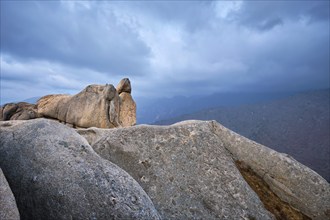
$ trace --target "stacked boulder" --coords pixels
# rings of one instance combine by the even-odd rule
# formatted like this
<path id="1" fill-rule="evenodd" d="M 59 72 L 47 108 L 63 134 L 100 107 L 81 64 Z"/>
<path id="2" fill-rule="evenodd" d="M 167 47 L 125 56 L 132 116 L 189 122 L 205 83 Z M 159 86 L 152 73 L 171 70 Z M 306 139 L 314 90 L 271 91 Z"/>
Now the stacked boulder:
<path id="1" fill-rule="evenodd" d="M 136 104 L 131 95 L 131 86 L 130 82 L 128 78 L 123 78 L 119 83 L 116 88 L 117 91 L 119 95 L 120 101 L 120 107 L 119 118 L 120 124 L 124 127 L 128 127 L 136 124 Z"/>
<path id="2" fill-rule="evenodd" d="M 132 126 L 136 124 L 136 105 L 131 95 L 131 86 L 129 78 L 125 78 L 120 81 L 116 89 L 112 84 L 100 85 L 90 85 L 74 96 L 61 94 L 55 95 L 48 95 L 39 99 L 36 105 L 25 103 L 13 103 L 7 104 L 0 108 L 0 120 L 25 120 L 43 117 L 57 120 L 72 127 L 86 128 L 91 127 L 105 128 L 124 127 Z"/>

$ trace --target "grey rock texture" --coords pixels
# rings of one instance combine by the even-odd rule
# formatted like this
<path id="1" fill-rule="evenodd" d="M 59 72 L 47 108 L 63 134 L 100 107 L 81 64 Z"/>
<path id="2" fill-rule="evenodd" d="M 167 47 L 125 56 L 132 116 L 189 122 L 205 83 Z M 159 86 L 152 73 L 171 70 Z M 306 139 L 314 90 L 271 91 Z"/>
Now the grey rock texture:
<path id="1" fill-rule="evenodd" d="M 279 153 L 269 148 L 241 136 L 219 124 L 213 121 L 214 131 L 222 141 L 224 145 L 233 155 L 235 159 L 242 161 L 249 166 L 270 186 L 271 190 L 283 200 L 309 217 L 313 219 L 330 219 L 330 184 L 323 178 L 314 171 L 298 162 L 286 154 Z"/>
<path id="2" fill-rule="evenodd" d="M 159 219 L 159 216 L 148 196 L 134 179 L 116 165 L 98 156 L 89 145 L 87 141 L 72 129 L 57 122 L 44 119 L 36 119 L 27 121 L 12 121 L 0 122 L 0 165 L 8 181 L 15 196 L 22 219 L 149 219 Z"/>
<path id="3" fill-rule="evenodd" d="M 295 95 L 270 101 L 247 105 L 243 104 L 236 106 L 222 106 L 203 110 L 193 113 L 187 115 L 187 111 L 180 113 L 185 115 L 157 122 L 154 124 L 163 125 L 169 125 L 180 121 L 193 119 L 198 120 L 215 120 L 231 130 L 239 134 L 276 151 L 288 154 L 301 163 L 312 169 L 321 175 L 330 183 L 330 93 L 330 89 L 325 89 L 306 92 L 302 92 Z M 167 109 L 163 107 L 162 111 L 174 113 L 174 109 Z M 236 99 L 230 96 L 228 97 L 220 97 L 227 100 Z M 150 108 L 145 107 L 142 102 L 142 107 L 147 112 Z M 217 95 L 215 102 L 220 99 Z M 141 118 L 141 107 L 139 111 Z M 173 107 L 173 104 L 167 105 Z"/>
<path id="4" fill-rule="evenodd" d="M 0 169 L 0 219 L 3 220 L 19 220 L 20 218 L 16 203 L 14 196 L 6 179 L 3 173 L 1 167 Z"/>
<path id="5" fill-rule="evenodd" d="M 236 167 L 234 161 L 222 142 L 214 132 L 212 123 L 204 122 L 190 122 L 171 126 L 148 126 L 144 125 L 127 128 L 110 129 L 100 132 L 95 127 L 84 131 L 78 129 L 79 133 L 94 143 L 93 148 L 100 155 L 116 164 L 125 170 L 136 179 L 151 198 L 163 219 L 272 219 L 273 217 L 264 207 L 258 197 L 245 181 Z M 97 142 L 97 135 L 101 136 Z"/>
<path id="6" fill-rule="evenodd" d="M 76 132 L 85 138 L 90 145 L 91 146 L 92 146 L 97 142 L 103 137 L 107 136 L 108 133 L 111 132 L 112 129 L 101 129 L 93 127 L 89 128 L 82 128 L 76 129 Z"/>

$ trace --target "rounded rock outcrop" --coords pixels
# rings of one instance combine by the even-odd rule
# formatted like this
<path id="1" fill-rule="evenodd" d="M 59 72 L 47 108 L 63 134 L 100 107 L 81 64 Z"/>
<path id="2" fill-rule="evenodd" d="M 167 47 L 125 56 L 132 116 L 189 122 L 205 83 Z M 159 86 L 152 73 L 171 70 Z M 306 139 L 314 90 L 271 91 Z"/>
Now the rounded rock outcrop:
<path id="1" fill-rule="evenodd" d="M 114 164 L 99 157 L 93 150 L 85 139 L 79 135 L 72 129 L 55 121 L 44 119 L 34 119 L 36 120 L 0 122 L 1 129 L 0 138 L 0 164 L 15 196 L 22 219 L 149 219 L 160 219 L 158 214 L 148 196 L 134 179 L 126 172 Z"/>
<path id="2" fill-rule="evenodd" d="M 56 94 L 43 96 L 38 101 L 36 105 L 27 103 L 9 103 L 0 108 L 0 121 L 15 120 L 25 120 L 37 118 L 46 118 L 53 119 L 74 128 L 87 128 L 92 127 L 105 128 L 126 127 L 136 125 L 136 104 L 131 95 L 131 84 L 129 78 L 125 78 L 121 80 L 116 89 L 112 84 L 100 85 L 90 85 L 76 95 Z"/>
<path id="3" fill-rule="evenodd" d="M 85 136 L 90 141 L 94 143 L 92 146 L 97 153 L 104 158 L 116 164 L 126 171 L 137 180 L 150 197 L 163 219 L 273 219 L 273 215 L 266 210 L 256 194 L 250 188 L 243 178 L 232 159 L 230 154 L 224 147 L 221 140 L 210 130 L 210 123 L 204 122 L 198 122 L 172 126 L 153 126 L 139 125 L 133 127 L 101 130 L 96 128 L 84 129 L 79 129 L 78 133 Z M 98 141 L 96 135 L 100 135 Z"/>
<path id="4" fill-rule="evenodd" d="M 36 105 L 24 102 L 21 102 L 17 103 L 10 103 L 6 104 L 2 107 L 0 107 L 0 121 L 13 120 L 27 120 L 36 118 L 39 116 L 37 112 L 37 108 Z"/>
<path id="5" fill-rule="evenodd" d="M 127 78 L 125 78 L 121 80 L 118 84 L 116 88 L 116 89 L 118 93 L 118 94 L 122 94 L 120 93 L 125 92 L 131 94 L 131 84 L 129 79 Z"/>
<path id="6" fill-rule="evenodd" d="M 90 85 L 88 86 L 78 94 L 72 96 L 68 95 L 50 95 L 40 98 L 37 104 L 38 112 L 42 117 L 47 117 L 59 120 L 61 122 L 70 124 L 74 127 L 82 127 L 86 128 L 88 127 L 111 128 L 120 126 L 119 121 L 119 106 L 120 102 L 119 97 L 114 86 L 110 84 L 106 84 L 105 86 L 99 85 Z"/>

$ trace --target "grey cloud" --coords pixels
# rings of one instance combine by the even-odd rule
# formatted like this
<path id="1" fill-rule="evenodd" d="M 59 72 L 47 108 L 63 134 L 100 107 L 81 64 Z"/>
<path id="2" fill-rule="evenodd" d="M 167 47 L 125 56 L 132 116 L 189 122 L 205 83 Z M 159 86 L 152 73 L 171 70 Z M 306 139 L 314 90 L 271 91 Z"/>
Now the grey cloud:
<path id="1" fill-rule="evenodd" d="M 262 31 L 269 30 L 278 25 L 282 24 L 286 21 L 292 20 L 296 21 L 305 17 L 311 21 L 328 21 L 329 17 L 329 1 L 242 1 L 241 5 L 239 1 L 234 2 L 218 1 L 148 1 L 146 2 L 117 2 L 118 6 L 121 7 L 129 8 L 140 13 L 146 14 L 153 18 L 157 19 L 162 22 L 169 24 L 180 24 L 189 31 L 196 31 L 205 29 L 210 27 L 211 22 L 219 23 L 220 22 L 217 16 L 215 5 L 218 4 L 220 9 L 222 8 L 226 8 L 228 3 L 235 3 L 242 6 L 238 9 L 229 11 L 227 17 L 228 18 L 227 22 L 231 21 L 235 21 L 243 25 L 261 30 Z"/>
<path id="2" fill-rule="evenodd" d="M 148 57 L 150 54 L 149 48 L 141 41 L 136 33 L 130 29 L 117 23 L 116 17 L 112 13 L 110 8 L 103 8 L 101 5 L 91 4 L 89 8 L 81 8 L 72 10 L 64 5 L 70 2 L 65 2 L 21 1 L 13 2 L 9 1 L 1 2 L 2 9 L 1 12 L 1 51 L 17 57 L 21 59 L 42 59 L 65 63 L 69 65 L 81 66 L 116 75 L 125 73 L 144 74 L 148 66 Z"/>
<path id="3" fill-rule="evenodd" d="M 25 93 L 32 96 L 45 95 L 51 93 L 77 92 L 89 84 L 117 83 L 122 76 L 131 78 L 134 95 L 159 97 L 164 96 L 208 94 L 220 91 L 274 91 L 278 90 L 289 91 L 329 87 L 329 2 L 311 1 L 245 1 L 231 11 L 227 1 L 198 1 L 116 2 L 90 2 L 86 1 L 60 2 L 47 1 L 27 2 L 13 2 L 1 1 L 1 57 L 8 57 L 19 64 L 20 69 L 7 59 L 8 68 L 1 67 L 1 97 L 10 97 L 14 91 L 10 87 L 17 83 L 24 91 L 36 89 L 34 93 Z M 219 17 L 218 7 L 226 11 Z"/>
<path id="4" fill-rule="evenodd" d="M 271 19 L 268 19 L 257 25 L 257 28 L 262 31 L 266 31 L 271 29 L 278 25 L 282 25 L 283 23 L 283 21 L 279 18 L 275 18 Z"/>
<path id="5" fill-rule="evenodd" d="M 232 16 L 241 24 L 249 27 L 258 29 L 262 31 L 266 30 L 270 30 L 271 28 L 277 26 L 273 24 L 282 24 L 289 21 L 298 21 L 302 19 L 307 19 L 311 22 L 323 21 L 328 22 L 329 20 L 329 1 L 244 1 L 241 10 L 232 12 Z"/>
<path id="6" fill-rule="evenodd" d="M 308 9 L 306 10 L 306 14 L 310 15 L 312 21 L 329 21 L 329 7 L 330 2 L 328 1 L 319 1 L 318 3 L 312 6 Z"/>
<path id="7" fill-rule="evenodd" d="M 161 22 L 167 24 L 179 25 L 184 28 L 188 31 L 195 31 L 203 29 L 207 26 L 209 21 L 214 18 L 213 3 L 212 1 L 141 1 L 136 1 L 134 2 L 117 2 L 118 7 L 124 7 L 129 9 L 135 12 L 138 12 L 148 16 L 152 19 L 156 19 Z"/>

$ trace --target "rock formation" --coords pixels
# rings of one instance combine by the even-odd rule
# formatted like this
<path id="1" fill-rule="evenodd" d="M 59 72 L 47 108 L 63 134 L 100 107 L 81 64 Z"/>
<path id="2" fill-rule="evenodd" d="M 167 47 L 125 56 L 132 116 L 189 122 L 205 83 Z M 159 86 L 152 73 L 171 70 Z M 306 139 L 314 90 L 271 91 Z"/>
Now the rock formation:
<path id="1" fill-rule="evenodd" d="M 120 109 L 119 118 L 120 124 L 124 127 L 128 127 L 136 124 L 136 104 L 133 99 L 131 95 L 131 87 L 130 80 L 127 78 L 123 78 L 119 83 L 116 88 L 120 98 Z"/>
<path id="2" fill-rule="evenodd" d="M 0 165 L 8 181 L 15 196 L 22 219 L 147 219 L 160 219 L 158 214 L 148 196 L 134 179 L 116 165 L 98 156 L 89 145 L 85 139 L 79 135 L 72 129 L 55 121 L 44 119 L 34 119 L 36 120 L 0 122 Z"/>
<path id="3" fill-rule="evenodd" d="M 0 167 L 0 219 L 3 220 L 19 220 L 20 218 L 15 199 L 7 181 Z"/>
<path id="4" fill-rule="evenodd" d="M 250 175 L 255 175 L 255 179 L 264 186 L 262 194 L 271 195 L 281 202 L 271 204 L 276 210 L 278 219 L 328 219 L 330 215 L 330 188 L 329 183 L 315 172 L 289 157 L 247 139 L 214 122 L 191 121 L 179 123 L 171 126 L 148 126 L 142 125 L 128 128 L 112 129 L 78 129 L 77 131 L 87 139 L 98 154 L 118 165 L 125 170 L 137 180 L 153 201 L 157 209 L 164 219 L 266 219 L 272 217 L 265 210 L 254 193 L 242 178 L 236 167 L 243 171 L 244 166 L 237 166 L 241 163 L 250 170 Z M 251 185 L 256 185 L 252 181 Z"/>
<path id="5" fill-rule="evenodd" d="M 39 99 L 37 105 L 25 103 L 9 103 L 0 108 L 0 121 L 13 120 L 25 120 L 43 117 L 57 120 L 72 127 L 80 127 L 84 128 L 93 127 L 103 128 L 126 127 L 131 126 L 136 124 L 136 105 L 131 95 L 131 85 L 128 78 L 124 78 L 119 83 L 116 90 L 113 85 L 109 84 L 104 85 L 90 85 L 74 96 L 61 94 L 55 95 L 48 95 Z"/>
<path id="6" fill-rule="evenodd" d="M 243 162 L 247 165 L 265 181 L 269 185 L 271 190 L 283 200 L 306 215 L 313 219 L 330 219 L 330 186 L 328 182 L 314 171 L 295 160 L 287 154 L 282 154 L 239 135 L 216 122 L 212 122 L 215 132 L 223 142 L 225 146 L 232 154 L 235 159 Z"/>
<path id="7" fill-rule="evenodd" d="M 130 80 L 127 78 L 125 78 L 121 80 L 118 84 L 116 88 L 116 89 L 119 95 L 120 94 L 123 92 L 125 92 L 131 94 L 132 89 L 131 88 Z"/>
<path id="8" fill-rule="evenodd" d="M 33 119 L 38 117 L 37 109 L 35 105 L 24 102 L 20 102 L 18 103 L 10 103 L 6 104 L 2 107 L 0 107 L 0 121 L 13 120 L 24 120 Z"/>
<path id="9" fill-rule="evenodd" d="M 125 129 L 108 130 L 107 134 L 93 145 L 94 150 L 101 156 L 119 165 L 137 180 L 151 198 L 163 219 L 272 219 L 272 215 L 264 208 L 258 197 L 250 188 L 242 177 L 230 155 L 216 135 L 210 131 L 209 123 L 191 123 L 178 126 L 163 127 L 151 126 L 137 126 Z"/>
<path id="10" fill-rule="evenodd" d="M 64 95 L 52 95 L 43 97 L 37 102 L 38 112 L 41 116 L 58 119 L 59 121 L 71 124 L 74 126 L 83 127 L 88 127 L 111 128 L 120 126 L 119 121 L 119 97 L 113 85 L 108 84 L 104 86 L 98 85 L 89 85 L 82 91 L 74 96 Z"/>
<path id="11" fill-rule="evenodd" d="M 84 129 L 72 129 L 53 120 L 41 119 L 0 122 L 0 165 L 15 197 L 22 219 L 243 219 L 286 219 L 290 220 L 323 219 L 330 219 L 330 184 L 315 172 L 289 157 L 247 139 L 233 132 L 214 121 L 188 121 L 169 126 L 154 126 L 142 125 L 125 128 L 109 129 L 92 128 Z"/>

